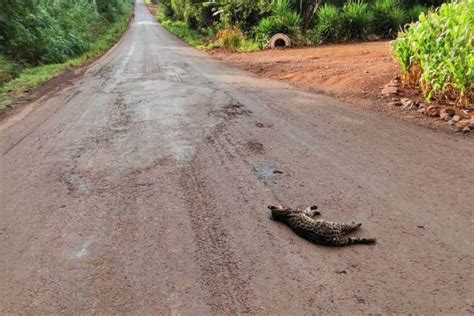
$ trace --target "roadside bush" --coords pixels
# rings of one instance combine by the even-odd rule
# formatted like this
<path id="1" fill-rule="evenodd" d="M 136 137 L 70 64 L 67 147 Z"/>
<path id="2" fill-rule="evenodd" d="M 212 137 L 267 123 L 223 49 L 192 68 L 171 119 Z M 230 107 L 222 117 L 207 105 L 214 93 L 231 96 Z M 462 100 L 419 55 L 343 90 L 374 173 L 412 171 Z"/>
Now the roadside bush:
<path id="1" fill-rule="evenodd" d="M 408 22 L 408 18 L 406 13 L 399 5 L 398 0 L 375 0 L 374 4 L 372 5 L 371 10 L 373 17 L 373 27 L 374 33 L 385 38 L 394 38 L 399 30 L 404 24 Z"/>
<path id="2" fill-rule="evenodd" d="M 368 9 L 368 5 L 360 0 L 356 2 L 350 2 L 345 5 L 342 10 L 342 28 L 344 31 L 345 40 L 358 40 L 365 39 L 369 33 L 372 21 L 372 17 Z"/>
<path id="3" fill-rule="evenodd" d="M 221 21 L 225 27 L 234 27 L 242 31 L 246 34 L 252 32 L 259 23 L 261 19 L 269 15 L 269 1 L 243 0 L 217 0 L 217 5 L 215 9 Z"/>
<path id="4" fill-rule="evenodd" d="M 418 22 L 413 24 L 403 32 L 400 32 L 398 38 L 393 42 L 394 54 L 402 69 L 404 83 L 414 83 L 419 84 L 428 101 L 434 96 L 442 96 L 455 99 L 460 107 L 473 108 L 474 88 L 474 1 L 463 1 L 444 4 L 437 10 L 426 15 L 422 13 Z"/>
<path id="5" fill-rule="evenodd" d="M 284 28 L 285 30 L 285 25 L 284 25 L 282 20 L 272 16 L 273 17 L 267 17 L 261 20 L 261 21 L 257 27 L 257 32 L 260 36 L 268 38 L 270 36 L 277 33 L 283 32 Z"/>
<path id="6" fill-rule="evenodd" d="M 13 61 L 2 55 L 0 55 L 0 86 L 5 82 L 6 82 L 13 79 L 16 75 L 20 68 L 20 66 L 13 62 Z"/>
<path id="7" fill-rule="evenodd" d="M 186 4 L 186 0 L 170 0 L 170 4 L 171 8 L 173 11 L 176 18 L 176 19 L 184 21 L 185 14 L 185 10 L 187 6 Z"/>
<path id="8" fill-rule="evenodd" d="M 156 16 L 159 20 L 168 19 L 173 19 L 175 18 L 175 14 L 174 11 L 171 6 L 171 1 L 160 1 L 158 5 L 158 8 L 156 14 L 158 16 Z"/>
<path id="9" fill-rule="evenodd" d="M 75 57 L 86 51 L 90 48 L 90 37 L 95 36 L 92 32 L 94 26 L 104 18 L 111 21 L 117 16 L 132 8 L 128 0 L 97 0 L 95 6 L 92 1 L 82 0 L 66 0 L 60 1 L 38 0 L 34 1 L 28 0 L 3 1 L 0 13 L 0 37 L 2 41 L 0 45 L 3 52 L 17 61 L 23 61 L 33 65 L 63 62 L 70 58 Z"/>
<path id="10" fill-rule="evenodd" d="M 68 60 L 64 63 L 57 63 L 37 66 L 33 67 L 20 61 L 19 62 L 0 56 L 0 77 L 8 79 L 5 83 L 0 81 L 0 109 L 10 105 L 14 96 L 18 96 L 25 92 L 37 87 L 46 81 L 53 78 L 66 69 L 81 65 L 102 54 L 114 44 L 127 28 L 129 21 L 129 14 L 125 14 L 122 18 L 113 23 L 109 23 L 106 19 L 101 19 L 99 23 L 95 23 L 92 26 L 93 39 L 88 50 L 77 57 Z M 3 43 L 4 42 L 0 42 L 0 47 Z M 6 76 L 3 75 L 7 72 Z"/>
<path id="11" fill-rule="evenodd" d="M 256 29 L 257 36 L 260 42 L 266 44 L 271 37 L 277 33 L 284 33 L 295 39 L 299 37 L 300 33 L 301 16 L 295 11 L 291 10 L 291 4 L 289 0 L 277 0 L 271 4 L 271 16 L 265 18 L 261 20 Z"/>
<path id="12" fill-rule="evenodd" d="M 418 21 L 419 17 L 421 14 L 422 13 L 427 13 L 429 9 L 426 6 L 417 4 L 418 5 L 415 5 L 408 10 L 408 18 L 410 22 L 414 22 Z"/>
<path id="13" fill-rule="evenodd" d="M 282 16 L 272 16 L 262 19 L 256 29 L 257 33 L 260 37 L 268 39 L 269 38 L 277 33 L 283 33 L 287 34 L 291 36 L 295 36 L 299 34 L 299 24 L 300 20 L 299 15 L 295 12 L 289 12 Z"/>
<path id="14" fill-rule="evenodd" d="M 340 10 L 335 6 L 327 4 L 323 5 L 318 12 L 317 21 L 314 32 L 316 37 L 316 42 L 336 42 L 342 40 L 343 28 L 343 19 L 341 15 Z"/>
<path id="15" fill-rule="evenodd" d="M 225 49 L 237 50 L 241 45 L 244 39 L 244 37 L 241 31 L 240 30 L 231 28 L 232 29 L 227 29 L 219 32 L 217 36 L 218 40 L 222 47 L 227 48 Z"/>
<path id="16" fill-rule="evenodd" d="M 95 0 L 97 11 L 101 16 L 105 18 L 110 22 L 114 22 L 125 14 L 131 11 L 132 5 L 130 0 Z M 85 1 L 79 0 L 78 2 L 89 2 Z"/>

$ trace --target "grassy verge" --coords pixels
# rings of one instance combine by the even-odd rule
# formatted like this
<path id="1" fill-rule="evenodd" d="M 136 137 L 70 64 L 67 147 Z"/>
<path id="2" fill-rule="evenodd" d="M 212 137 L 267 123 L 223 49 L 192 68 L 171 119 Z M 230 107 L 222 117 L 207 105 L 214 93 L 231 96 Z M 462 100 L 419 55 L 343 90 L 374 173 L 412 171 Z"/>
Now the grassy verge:
<path id="1" fill-rule="evenodd" d="M 191 29 L 183 22 L 179 21 L 165 20 L 159 20 L 163 27 L 164 27 L 173 34 L 182 39 L 189 44 L 194 47 L 205 50 L 213 48 L 209 35 L 203 32 Z"/>
<path id="2" fill-rule="evenodd" d="M 217 38 L 217 30 L 211 29 L 206 29 L 196 30 L 188 27 L 185 22 L 171 20 L 162 15 L 158 9 L 157 13 L 155 17 L 158 22 L 170 32 L 194 47 L 201 50 L 209 50 L 223 47 Z M 258 44 L 251 40 L 243 39 L 238 46 L 233 49 L 234 51 L 241 52 L 249 52 L 261 50 Z"/>
<path id="3" fill-rule="evenodd" d="M 113 24 L 109 25 L 102 35 L 98 37 L 96 41 L 93 42 L 89 51 L 76 58 L 69 60 L 65 63 L 57 64 L 42 65 L 35 67 L 21 70 L 16 78 L 7 82 L 0 86 L 0 111 L 11 104 L 13 99 L 20 96 L 62 73 L 64 70 L 82 65 L 87 63 L 103 54 L 114 45 L 127 28 L 131 17 L 131 13 L 123 17 Z M 0 55 L 0 76 L 13 76 L 12 68 L 19 66 L 8 60 Z"/>

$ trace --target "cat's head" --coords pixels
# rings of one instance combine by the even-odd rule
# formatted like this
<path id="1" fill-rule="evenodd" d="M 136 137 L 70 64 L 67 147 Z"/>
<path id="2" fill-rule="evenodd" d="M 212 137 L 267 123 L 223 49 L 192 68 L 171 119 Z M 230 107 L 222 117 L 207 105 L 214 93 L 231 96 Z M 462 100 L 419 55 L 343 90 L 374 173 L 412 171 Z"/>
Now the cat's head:
<path id="1" fill-rule="evenodd" d="M 291 208 L 285 207 L 278 205 L 280 206 L 268 206 L 268 209 L 272 210 L 271 211 L 271 217 L 273 220 L 285 222 L 286 220 L 294 215 L 296 211 L 295 210 Z"/>

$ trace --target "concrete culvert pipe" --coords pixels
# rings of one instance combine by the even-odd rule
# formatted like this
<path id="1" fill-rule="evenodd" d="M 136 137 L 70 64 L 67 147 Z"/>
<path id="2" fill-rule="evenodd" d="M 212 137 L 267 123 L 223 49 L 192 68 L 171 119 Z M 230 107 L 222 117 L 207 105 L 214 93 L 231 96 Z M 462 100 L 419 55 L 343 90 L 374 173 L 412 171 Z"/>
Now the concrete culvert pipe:
<path id="1" fill-rule="evenodd" d="M 270 40 L 269 45 L 272 49 L 279 48 L 291 47 L 291 41 L 289 37 L 285 34 L 281 33 L 277 33 L 279 34 L 275 34 Z"/>

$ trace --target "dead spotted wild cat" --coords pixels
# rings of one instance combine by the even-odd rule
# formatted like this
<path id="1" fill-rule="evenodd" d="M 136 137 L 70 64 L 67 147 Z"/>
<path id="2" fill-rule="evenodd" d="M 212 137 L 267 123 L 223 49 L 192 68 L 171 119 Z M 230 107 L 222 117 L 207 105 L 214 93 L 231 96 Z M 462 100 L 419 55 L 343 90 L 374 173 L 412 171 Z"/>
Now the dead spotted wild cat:
<path id="1" fill-rule="evenodd" d="M 268 206 L 272 214 L 272 219 L 286 224 L 298 235 L 314 243 L 330 246 L 343 246 L 355 244 L 374 244 L 377 240 L 373 238 L 343 237 L 343 236 L 356 230 L 363 224 L 359 223 L 347 223 L 331 222 L 323 220 L 317 220 L 313 218 L 321 214 L 317 210 L 317 206 L 312 206 L 302 210 L 289 208 L 278 206 Z"/>

